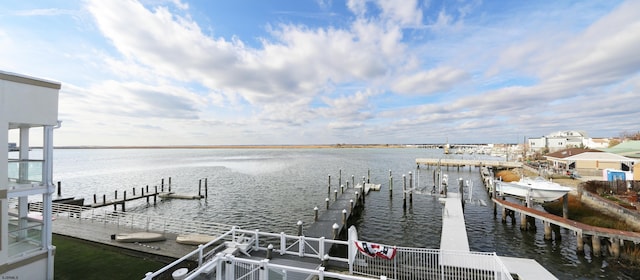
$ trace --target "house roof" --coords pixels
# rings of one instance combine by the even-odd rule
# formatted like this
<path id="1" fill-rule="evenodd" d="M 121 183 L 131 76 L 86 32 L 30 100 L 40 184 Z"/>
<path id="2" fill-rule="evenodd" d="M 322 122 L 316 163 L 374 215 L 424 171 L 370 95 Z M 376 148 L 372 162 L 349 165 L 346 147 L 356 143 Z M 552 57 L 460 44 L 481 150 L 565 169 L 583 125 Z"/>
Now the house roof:
<path id="1" fill-rule="evenodd" d="M 640 158 L 640 141 L 627 141 L 610 148 L 602 149 L 600 150 L 607 152 L 625 156 L 627 157 Z"/>
<path id="2" fill-rule="evenodd" d="M 634 162 L 638 161 L 638 160 L 611 153 L 603 152 L 587 152 L 576 155 L 571 156 L 564 159 L 570 161 L 579 161 L 577 160 L 584 161 L 595 161 L 618 162 Z"/>
<path id="3" fill-rule="evenodd" d="M 569 148 L 545 155 L 545 157 L 550 158 L 558 158 L 560 159 L 569 157 L 575 155 L 581 154 L 587 152 L 601 152 L 598 150 L 593 149 L 573 148 Z"/>

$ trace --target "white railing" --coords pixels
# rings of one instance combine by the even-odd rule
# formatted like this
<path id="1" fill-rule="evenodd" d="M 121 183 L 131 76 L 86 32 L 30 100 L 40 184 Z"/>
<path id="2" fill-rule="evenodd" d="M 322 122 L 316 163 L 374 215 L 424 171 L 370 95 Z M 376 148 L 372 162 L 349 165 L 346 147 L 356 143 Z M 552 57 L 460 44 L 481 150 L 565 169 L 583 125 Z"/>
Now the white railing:
<path id="1" fill-rule="evenodd" d="M 286 279 L 287 273 L 302 273 L 308 276 L 329 277 L 339 279 L 371 279 L 364 276 L 385 279 L 473 279 L 512 280 L 511 275 L 495 253 L 461 252 L 444 251 L 431 249 L 390 246 L 398 252 L 392 259 L 372 258 L 359 253 L 355 244 L 357 240 L 357 232 L 353 226 L 349 230 L 348 241 L 280 234 L 243 230 L 234 227 L 233 229 L 213 241 L 201 246 L 189 254 L 156 272 L 150 272 L 145 275 L 145 280 L 151 280 L 168 271 L 175 270 L 176 266 L 186 260 L 196 260 L 200 266 L 188 273 L 187 279 L 240 279 L 269 279 L 269 273 L 264 271 L 270 271 Z M 337 274 L 327 274 L 322 267 L 316 271 L 293 266 L 283 266 L 270 263 L 268 259 L 262 260 L 252 260 L 219 254 L 225 244 L 214 247 L 221 240 L 232 240 L 236 242 L 248 242 L 250 250 L 268 251 L 270 246 L 275 253 L 343 262 L 349 265 L 351 275 Z M 330 245 L 347 246 L 348 257 L 328 256 L 327 251 Z"/>
<path id="2" fill-rule="evenodd" d="M 249 249 L 245 251 L 267 251 L 272 250 L 272 253 L 278 253 L 281 255 L 291 255 L 310 258 L 316 258 L 319 260 L 327 260 L 347 263 L 349 259 L 336 256 L 329 255 L 329 248 L 332 246 L 349 246 L 349 241 L 335 240 L 331 239 L 289 235 L 282 233 L 269 233 L 267 232 L 244 230 L 234 227 L 231 230 L 221 235 L 215 240 L 200 246 L 195 250 L 172 263 L 157 271 L 152 273 L 147 273 L 144 279 L 153 279 L 172 269 L 186 260 L 192 260 L 195 258 L 199 265 L 197 269 L 190 273 L 197 273 L 194 271 L 208 271 L 214 268 L 214 264 L 211 264 L 208 258 L 224 249 L 224 244 L 216 246 L 223 240 L 230 240 L 239 244 L 246 244 Z M 273 271 L 279 273 L 283 271 L 285 273 L 290 270 L 297 270 L 300 268 L 288 266 L 289 270 Z M 251 270 L 244 267 L 245 274 L 252 275 Z M 343 279 L 363 279 L 361 278 L 340 278 Z M 246 279 L 264 279 L 262 278 L 243 278 Z M 233 277 L 240 277 L 237 274 Z"/>
<path id="3" fill-rule="evenodd" d="M 320 280 L 327 278 L 332 279 L 357 280 L 369 280 L 372 278 L 325 271 L 324 266 L 317 269 L 308 269 L 271 263 L 268 259 L 258 260 L 234 257 L 233 255 L 224 255 L 220 253 L 204 265 L 189 273 L 184 279 L 188 280 L 199 279 L 234 280 L 257 280 L 282 279 L 287 279 L 287 275 L 296 274 L 296 279 L 314 279 L 315 276 Z M 383 276 L 378 279 L 387 279 Z"/>

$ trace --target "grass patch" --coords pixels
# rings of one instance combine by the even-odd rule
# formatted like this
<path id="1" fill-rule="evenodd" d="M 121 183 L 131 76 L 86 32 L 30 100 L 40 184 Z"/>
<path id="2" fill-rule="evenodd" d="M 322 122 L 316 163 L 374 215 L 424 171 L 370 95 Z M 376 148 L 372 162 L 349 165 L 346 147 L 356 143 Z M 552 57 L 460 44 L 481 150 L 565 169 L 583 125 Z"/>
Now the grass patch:
<path id="1" fill-rule="evenodd" d="M 106 279 L 142 279 L 147 272 L 152 272 L 161 268 L 166 265 L 160 262 L 132 256 L 119 252 L 113 249 L 72 238 L 58 235 L 53 235 L 53 243 L 56 247 L 56 254 L 54 260 L 54 269 L 55 279 L 59 280 L 70 279 L 92 279 L 97 280 Z"/>
<path id="2" fill-rule="evenodd" d="M 607 215 L 595 209 L 582 204 L 579 199 L 572 195 L 568 195 L 568 209 L 569 219 L 593 226 L 628 231 L 634 231 L 633 227 L 615 217 Z M 543 208 L 548 212 L 562 217 L 563 205 L 563 199 L 561 199 L 543 204 Z"/>

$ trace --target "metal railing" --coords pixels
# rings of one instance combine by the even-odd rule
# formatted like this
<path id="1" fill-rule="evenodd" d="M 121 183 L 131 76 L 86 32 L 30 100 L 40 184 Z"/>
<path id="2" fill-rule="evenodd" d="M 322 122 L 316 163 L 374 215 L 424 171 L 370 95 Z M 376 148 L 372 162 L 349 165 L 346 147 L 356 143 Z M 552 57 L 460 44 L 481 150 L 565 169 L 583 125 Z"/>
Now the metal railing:
<path id="1" fill-rule="evenodd" d="M 358 253 L 357 245 L 357 232 L 353 226 L 349 230 L 349 240 L 345 241 L 280 234 L 243 230 L 234 228 L 217 239 L 199 247 L 195 250 L 158 271 L 146 273 L 144 280 L 151 280 L 174 268 L 186 260 L 196 260 L 199 264 L 197 268 L 188 273 L 186 279 L 268 279 L 272 277 L 285 280 L 288 273 L 302 273 L 307 276 L 328 277 L 339 279 L 371 279 L 364 276 L 384 279 L 478 279 L 509 280 L 513 279 L 504 265 L 495 253 L 463 252 L 456 252 L 433 249 L 402 247 L 393 247 L 397 252 L 394 258 L 389 259 L 368 257 Z M 349 265 L 351 275 L 339 274 L 328 274 L 322 266 L 317 270 L 304 269 L 293 265 L 287 266 L 272 264 L 268 259 L 260 260 L 252 260 L 221 254 L 223 245 L 216 246 L 221 240 L 232 240 L 236 242 L 247 242 L 251 250 L 270 250 L 268 245 L 279 244 L 271 247 L 281 255 L 285 254 L 343 262 Z M 324 253 L 330 244 L 347 247 L 348 257 L 330 256 Z"/>
<path id="2" fill-rule="evenodd" d="M 226 255 L 219 253 L 204 265 L 199 267 L 186 276 L 185 280 L 202 279 L 231 280 L 258 280 L 281 279 L 287 279 L 287 275 L 297 274 L 295 279 L 312 279 L 316 278 L 322 280 L 326 278 L 331 279 L 358 280 L 369 280 L 372 278 L 325 271 L 324 266 L 317 269 L 309 269 L 282 265 L 271 263 L 268 259 L 258 260 L 234 257 L 233 255 Z M 383 276 L 378 279 L 388 279 Z"/>
<path id="3" fill-rule="evenodd" d="M 212 269 L 213 265 L 207 260 L 214 254 L 220 252 L 225 244 L 221 246 L 217 244 L 224 240 L 247 245 L 248 251 L 267 251 L 271 250 L 282 255 L 292 255 L 303 257 L 317 258 L 319 260 L 329 260 L 347 263 L 349 259 L 338 256 L 329 255 L 328 248 L 333 245 L 338 246 L 348 246 L 349 242 L 340 240 L 327 239 L 323 237 L 319 238 L 300 236 L 288 235 L 284 233 L 269 233 L 267 232 L 244 230 L 234 227 L 231 230 L 219 236 L 214 240 L 206 244 L 200 246 L 195 250 L 161 269 L 155 272 L 148 272 L 144 279 L 153 279 L 158 276 L 180 264 L 186 260 L 193 260 L 197 261 L 199 265 L 198 269 L 190 273 L 202 273 L 195 271 L 199 271 Z M 280 271 L 289 271 L 298 270 L 299 268 L 292 266 L 282 268 Z M 343 279 L 363 279 L 361 278 L 340 278 Z M 264 278 L 244 278 L 247 279 L 266 279 Z"/>

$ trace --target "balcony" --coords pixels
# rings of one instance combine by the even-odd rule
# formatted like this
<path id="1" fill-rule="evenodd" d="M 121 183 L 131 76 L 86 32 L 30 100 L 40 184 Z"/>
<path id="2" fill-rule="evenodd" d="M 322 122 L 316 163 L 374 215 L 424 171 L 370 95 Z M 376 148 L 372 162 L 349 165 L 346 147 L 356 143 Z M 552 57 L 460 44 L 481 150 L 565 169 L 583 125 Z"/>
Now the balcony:
<path id="1" fill-rule="evenodd" d="M 38 189 L 43 186 L 44 178 L 43 174 L 44 164 L 44 160 L 29 160 L 9 159 L 8 164 L 8 192 L 21 191 L 26 191 Z"/>
<path id="2" fill-rule="evenodd" d="M 8 252 L 10 259 L 17 259 L 27 257 L 35 253 L 38 253 L 44 249 L 42 241 L 42 233 L 43 225 L 41 217 L 31 217 L 31 216 L 23 218 L 19 218 L 16 213 L 10 213 L 9 229 L 8 234 L 8 244 L 9 248 Z"/>

